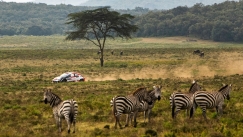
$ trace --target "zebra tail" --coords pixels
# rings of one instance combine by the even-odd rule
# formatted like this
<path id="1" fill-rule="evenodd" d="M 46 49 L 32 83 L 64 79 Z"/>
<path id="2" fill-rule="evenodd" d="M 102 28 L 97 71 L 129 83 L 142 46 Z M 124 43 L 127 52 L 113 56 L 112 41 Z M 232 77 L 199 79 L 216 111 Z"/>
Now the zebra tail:
<path id="1" fill-rule="evenodd" d="M 193 103 L 192 108 L 190 110 L 190 119 L 192 117 L 197 107 L 197 105 L 195 99 L 195 95 L 193 93 L 193 101 L 192 99 Z"/>
<path id="2" fill-rule="evenodd" d="M 71 99 L 70 106 L 70 114 L 69 115 L 70 123 L 73 123 L 74 119 L 75 112 L 74 109 L 74 104 L 73 99 Z"/>
<path id="3" fill-rule="evenodd" d="M 175 116 L 175 104 L 174 95 L 175 97 L 174 92 L 171 97 L 172 103 L 172 116 L 173 120 Z"/>
<path id="4" fill-rule="evenodd" d="M 116 97 L 117 99 L 116 95 L 113 99 L 113 114 L 115 118 L 117 113 L 116 104 Z"/>
<path id="5" fill-rule="evenodd" d="M 190 112 L 190 117 L 191 119 L 194 113 L 194 107 L 191 107 Z"/>

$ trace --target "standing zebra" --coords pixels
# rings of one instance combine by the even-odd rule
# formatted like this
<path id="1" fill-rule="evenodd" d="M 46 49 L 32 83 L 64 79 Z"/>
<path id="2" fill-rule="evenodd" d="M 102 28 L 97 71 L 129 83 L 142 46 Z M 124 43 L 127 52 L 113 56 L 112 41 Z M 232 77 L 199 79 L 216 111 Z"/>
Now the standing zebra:
<path id="1" fill-rule="evenodd" d="M 115 118 L 115 128 L 117 128 L 117 122 L 119 125 L 121 129 L 122 127 L 120 123 L 120 115 L 123 114 L 131 114 L 131 112 L 134 116 L 134 127 L 136 127 L 136 118 L 138 110 L 140 106 L 140 102 L 142 101 L 146 101 L 150 104 L 152 104 L 152 100 L 151 99 L 148 95 L 146 88 L 138 88 L 137 90 L 133 92 L 133 94 L 126 96 L 118 96 L 114 97 L 111 101 L 113 108 L 113 114 Z M 125 128 L 129 123 L 127 118 Z"/>
<path id="2" fill-rule="evenodd" d="M 199 86 L 196 81 L 193 81 L 188 93 L 175 92 L 171 94 L 170 99 L 170 104 L 172 108 L 172 118 L 175 119 L 180 110 L 185 109 L 187 109 L 187 116 L 190 111 L 190 118 L 192 117 L 193 113 L 193 94 L 197 91 L 201 90 L 200 84 Z"/>
<path id="3" fill-rule="evenodd" d="M 72 100 L 68 100 L 62 101 L 60 97 L 53 93 L 52 93 L 50 89 L 45 89 L 44 92 L 44 100 L 45 104 L 49 103 L 53 110 L 53 114 L 56 121 L 56 123 L 59 129 L 59 132 L 61 132 L 61 119 L 64 117 L 68 125 L 68 133 L 70 133 L 70 127 L 72 123 L 74 127 L 74 129 L 73 133 L 75 133 L 75 125 L 76 117 L 78 113 L 78 105 L 75 100 L 71 99 Z"/>
<path id="4" fill-rule="evenodd" d="M 208 109 L 212 108 L 216 108 L 217 114 L 222 114 L 222 107 L 224 103 L 224 99 L 230 100 L 231 83 L 230 85 L 226 85 L 221 88 L 218 92 L 212 92 L 212 93 L 204 91 L 199 91 L 195 92 L 194 97 L 194 104 L 196 110 L 197 106 L 198 106 L 202 109 L 202 113 L 205 119 L 207 119 L 206 116 L 206 111 L 207 107 Z"/>
<path id="5" fill-rule="evenodd" d="M 150 105 L 149 106 L 148 102 L 144 101 L 140 102 L 140 107 L 138 111 L 139 112 L 144 112 L 144 122 L 146 121 L 146 117 L 148 118 L 148 122 L 150 122 L 150 114 L 152 110 L 152 108 L 153 108 L 156 101 L 156 100 L 160 100 L 161 98 L 161 92 L 162 86 L 160 85 L 158 86 L 153 86 L 153 90 L 148 91 L 149 95 L 150 96 L 152 100 L 152 104 Z M 132 120 L 132 114 L 128 115 L 127 116 L 128 121 L 129 119 Z"/>

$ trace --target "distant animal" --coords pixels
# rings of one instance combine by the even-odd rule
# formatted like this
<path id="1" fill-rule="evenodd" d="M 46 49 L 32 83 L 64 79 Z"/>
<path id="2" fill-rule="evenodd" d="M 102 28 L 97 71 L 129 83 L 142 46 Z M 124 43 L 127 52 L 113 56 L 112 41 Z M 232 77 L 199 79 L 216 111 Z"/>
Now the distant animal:
<path id="1" fill-rule="evenodd" d="M 113 49 L 111 52 L 112 56 L 114 53 Z"/>
<path id="2" fill-rule="evenodd" d="M 140 102 L 142 101 L 146 101 L 147 103 L 151 105 L 152 104 L 152 100 L 149 96 L 147 91 L 146 88 L 139 88 L 131 94 L 127 96 L 116 96 L 110 101 L 111 105 L 113 108 L 113 114 L 115 118 L 115 128 L 117 128 L 117 124 L 119 124 L 119 127 L 122 128 L 121 124 L 120 123 L 120 115 L 125 114 L 131 114 L 131 112 L 134 116 L 134 127 L 136 127 L 136 118 L 138 110 L 140 106 Z M 127 119 L 125 127 L 129 125 L 129 123 Z"/>
<path id="3" fill-rule="evenodd" d="M 202 110 L 202 113 L 205 119 L 207 119 L 206 116 L 206 109 L 216 108 L 217 113 L 218 115 L 222 114 L 224 101 L 225 99 L 229 100 L 230 98 L 230 93 L 232 85 L 230 84 L 231 85 L 226 85 L 222 87 L 219 91 L 215 92 L 198 91 L 194 93 L 194 108 L 196 109 L 198 105 Z"/>
<path id="4" fill-rule="evenodd" d="M 100 54 L 101 53 L 100 49 L 97 53 L 98 54 Z"/>
<path id="5" fill-rule="evenodd" d="M 172 118 L 175 119 L 176 119 L 176 117 L 180 110 L 187 109 L 187 116 L 188 114 L 190 118 L 192 117 L 194 109 L 193 108 L 193 94 L 197 91 L 201 90 L 201 86 L 200 85 L 199 86 L 197 82 L 193 80 L 192 84 L 189 90 L 189 93 L 175 92 L 171 94 L 170 99 L 170 103 L 172 110 Z M 189 114 L 190 111 L 190 116 Z"/>
<path id="6" fill-rule="evenodd" d="M 195 50 L 194 49 L 193 54 L 200 54 L 202 52 L 199 50 Z"/>
<path id="7" fill-rule="evenodd" d="M 121 50 L 120 55 L 123 55 L 123 51 L 122 52 Z"/>
<path id="8" fill-rule="evenodd" d="M 57 126 L 59 130 L 60 133 L 61 131 L 61 120 L 63 117 L 66 121 L 68 126 L 68 133 L 70 133 L 70 128 L 73 123 L 74 130 L 73 133 L 75 133 L 75 127 L 76 119 L 78 112 L 78 105 L 76 101 L 72 99 L 70 100 L 68 100 L 62 101 L 61 98 L 52 92 L 51 91 L 50 89 L 44 89 L 44 100 L 43 100 L 45 104 L 49 103 L 53 110 L 53 114 L 56 121 Z"/>
<path id="9" fill-rule="evenodd" d="M 204 52 L 202 52 L 198 55 L 201 57 L 204 57 Z"/>

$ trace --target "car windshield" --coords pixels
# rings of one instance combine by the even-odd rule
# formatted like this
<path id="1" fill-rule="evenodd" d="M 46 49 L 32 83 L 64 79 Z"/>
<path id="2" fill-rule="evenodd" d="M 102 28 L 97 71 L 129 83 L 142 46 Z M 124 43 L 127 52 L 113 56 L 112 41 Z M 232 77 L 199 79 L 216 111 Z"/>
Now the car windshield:
<path id="1" fill-rule="evenodd" d="M 60 77 L 66 77 L 72 74 L 68 73 L 62 73 L 64 74 L 60 75 Z"/>

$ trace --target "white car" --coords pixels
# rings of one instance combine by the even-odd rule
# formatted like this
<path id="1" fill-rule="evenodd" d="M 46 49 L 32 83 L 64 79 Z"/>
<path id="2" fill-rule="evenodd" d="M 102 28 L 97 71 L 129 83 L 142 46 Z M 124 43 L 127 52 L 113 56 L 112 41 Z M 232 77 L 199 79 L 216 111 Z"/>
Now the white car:
<path id="1" fill-rule="evenodd" d="M 85 81 L 85 77 L 83 77 L 80 73 L 74 72 L 65 72 L 67 73 L 63 73 L 63 74 L 59 76 L 54 78 L 54 79 L 51 81 L 55 83 L 62 82 L 72 82 Z"/>

